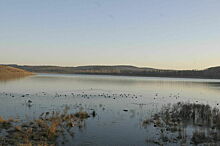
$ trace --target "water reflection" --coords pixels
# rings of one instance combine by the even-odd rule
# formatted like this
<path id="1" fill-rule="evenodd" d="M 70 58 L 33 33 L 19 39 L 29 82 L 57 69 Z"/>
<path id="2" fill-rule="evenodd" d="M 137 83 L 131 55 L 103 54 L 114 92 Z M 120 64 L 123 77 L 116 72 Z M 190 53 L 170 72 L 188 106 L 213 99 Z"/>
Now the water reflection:
<path id="1" fill-rule="evenodd" d="M 152 129 L 145 130 L 142 126 L 142 122 L 155 114 L 160 112 L 164 105 L 169 103 L 174 104 L 180 102 L 194 102 L 198 104 L 207 104 L 218 107 L 217 103 L 220 103 L 219 97 L 220 93 L 220 80 L 188 79 L 153 78 L 137 77 L 100 76 L 92 75 L 67 75 L 45 74 L 40 74 L 8 82 L 0 82 L 0 116 L 7 118 L 20 116 L 18 117 L 23 120 L 30 119 L 39 117 L 41 113 L 50 112 L 60 110 L 69 105 L 71 113 L 82 111 L 85 111 L 92 114 L 94 110 L 96 116 L 92 117 L 85 121 L 86 125 L 84 129 L 74 128 L 74 139 L 69 139 L 69 145 L 73 144 L 78 145 L 88 144 L 93 145 L 104 145 L 107 143 L 110 145 L 146 145 L 146 138 L 152 134 Z"/>
<path id="2" fill-rule="evenodd" d="M 0 82 L 6 82 L 15 80 L 19 80 L 24 78 L 28 76 L 29 75 L 16 75 L 10 76 L 12 75 L 8 76 L 1 76 L 0 74 Z"/>

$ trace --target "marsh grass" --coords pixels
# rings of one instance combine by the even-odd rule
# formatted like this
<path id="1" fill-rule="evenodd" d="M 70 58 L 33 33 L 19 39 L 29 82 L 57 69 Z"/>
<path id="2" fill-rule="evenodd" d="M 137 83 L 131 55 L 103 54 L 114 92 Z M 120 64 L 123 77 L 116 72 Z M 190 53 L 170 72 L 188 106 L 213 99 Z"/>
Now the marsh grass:
<path id="1" fill-rule="evenodd" d="M 161 111 L 158 113 L 153 115 L 152 118 L 143 121 L 143 125 L 146 129 L 149 126 L 153 127 L 154 129 L 158 131 L 158 135 L 161 135 L 156 139 L 150 139 L 146 140 L 152 142 L 161 144 L 168 143 L 193 144 L 219 144 L 220 140 L 220 113 L 219 109 L 215 107 L 213 109 L 211 106 L 203 104 L 187 103 L 179 102 L 173 105 L 169 104 L 162 107 Z M 169 136 L 171 135 L 176 135 L 173 137 Z"/>
<path id="2" fill-rule="evenodd" d="M 4 128 L 2 129 L 8 129 L 12 126 L 12 122 L 15 122 L 19 120 L 15 120 L 11 118 L 10 118 L 7 120 L 3 119 L 0 115 L 0 129 Z"/>
<path id="3" fill-rule="evenodd" d="M 23 146 L 30 145 L 56 145 L 57 141 L 57 137 L 61 136 L 64 132 L 72 136 L 74 135 L 72 130 L 70 129 L 73 127 L 78 126 L 82 127 L 83 120 L 84 120 L 89 117 L 87 113 L 85 112 L 81 112 L 72 114 L 68 113 L 66 109 L 62 112 L 50 112 L 52 113 L 47 112 L 42 114 L 39 118 L 29 122 L 23 123 L 18 123 L 13 121 L 15 120 L 4 120 L 4 119 L 0 117 L 0 124 L 1 130 L 6 130 L 7 134 L 3 136 L 0 136 L 0 145 L 25 145 Z M 4 126 L 2 125 L 7 124 L 11 126 Z"/>

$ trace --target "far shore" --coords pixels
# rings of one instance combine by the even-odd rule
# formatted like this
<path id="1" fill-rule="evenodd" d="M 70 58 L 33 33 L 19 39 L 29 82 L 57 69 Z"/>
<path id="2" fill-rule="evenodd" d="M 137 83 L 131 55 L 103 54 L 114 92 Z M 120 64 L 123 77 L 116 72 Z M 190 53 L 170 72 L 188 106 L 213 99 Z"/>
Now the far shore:
<path id="1" fill-rule="evenodd" d="M 32 75 L 36 74 L 34 73 L 20 69 L 8 66 L 0 66 L 0 80 L 8 80 L 20 78 Z"/>
<path id="2" fill-rule="evenodd" d="M 49 73 L 70 74 L 77 74 L 98 75 L 102 75 L 123 76 L 129 76 L 150 77 L 159 77 L 180 78 L 190 78 L 211 79 L 220 79 L 220 67 L 215 67 L 209 68 L 202 70 L 165 70 L 152 68 L 144 67 L 128 66 L 124 65 L 108 66 L 92 66 L 94 65 L 88 66 L 67 67 L 57 66 L 31 66 L 23 65 L 25 66 L 17 65 L 9 65 L 9 66 L 25 70 L 30 72 L 39 73 Z"/>

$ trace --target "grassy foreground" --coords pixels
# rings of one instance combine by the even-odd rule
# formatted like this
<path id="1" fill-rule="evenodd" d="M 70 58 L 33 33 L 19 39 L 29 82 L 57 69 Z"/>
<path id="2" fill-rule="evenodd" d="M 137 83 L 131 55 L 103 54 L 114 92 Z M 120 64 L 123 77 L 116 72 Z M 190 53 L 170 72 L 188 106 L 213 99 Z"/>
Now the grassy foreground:
<path id="1" fill-rule="evenodd" d="M 65 144 L 65 135 L 68 135 L 72 137 L 74 136 L 73 130 L 72 128 L 76 126 L 81 127 L 83 126 L 83 121 L 91 116 L 86 112 L 69 113 L 67 108 L 62 112 L 54 112 L 56 111 L 42 113 L 39 118 L 30 121 L 24 122 L 20 122 L 19 119 L 10 119 L 6 120 L 1 117 L 0 118 L 0 145 L 7 145 L 28 146 L 36 145 L 41 146 L 53 146 L 57 145 L 57 138 L 60 137 L 64 136 L 63 139 L 62 144 Z"/>

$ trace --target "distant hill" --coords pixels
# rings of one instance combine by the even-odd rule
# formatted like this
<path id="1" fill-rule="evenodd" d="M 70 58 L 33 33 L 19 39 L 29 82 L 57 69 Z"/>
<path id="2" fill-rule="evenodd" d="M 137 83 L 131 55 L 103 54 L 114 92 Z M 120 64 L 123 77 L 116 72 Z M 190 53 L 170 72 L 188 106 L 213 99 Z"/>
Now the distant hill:
<path id="1" fill-rule="evenodd" d="M 209 78 L 220 78 L 220 66 L 216 67 L 212 67 L 207 69 L 203 71 L 204 76 L 208 77 Z"/>
<path id="2" fill-rule="evenodd" d="M 26 76 L 34 74 L 28 71 L 23 70 L 18 68 L 8 66 L 0 65 L 0 80 L 6 80 L 16 78 L 22 77 Z"/>
<path id="3" fill-rule="evenodd" d="M 32 72 L 41 73 L 52 73 L 73 74 L 86 74 L 107 75 L 113 75 L 134 76 L 139 76 L 160 77 L 169 77 L 190 78 L 211 78 L 220 79 L 220 66 L 218 67 L 214 67 L 202 70 L 167 70 L 151 68 L 146 68 L 131 66 L 122 65 L 112 66 L 96 66 L 98 65 L 88 66 L 69 67 L 51 66 L 32 66 L 8 65 L 10 66 L 18 68 Z"/>
<path id="4" fill-rule="evenodd" d="M 87 66 L 69 67 L 51 66 L 26 66 L 12 65 L 8 65 L 10 66 L 22 69 L 33 72 L 42 73 L 58 73 L 75 74 L 79 74 L 83 73 L 88 74 L 121 74 L 128 73 L 132 74 L 137 73 L 151 71 L 155 70 L 156 69 L 148 68 L 140 68 L 133 66 L 125 66 L 121 65 L 115 66 Z"/>

